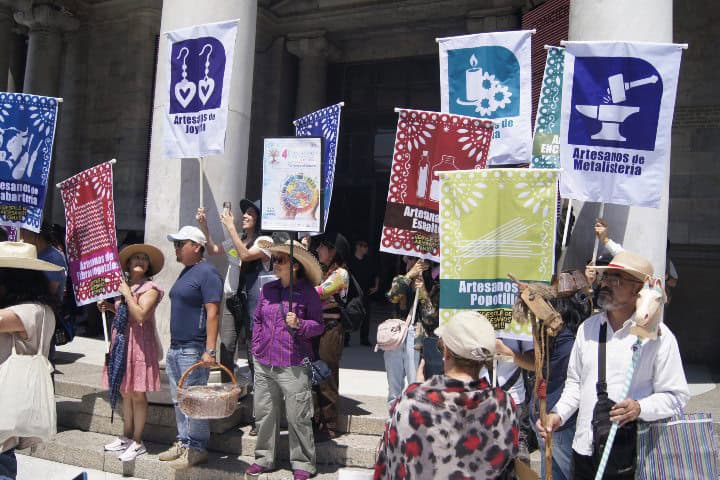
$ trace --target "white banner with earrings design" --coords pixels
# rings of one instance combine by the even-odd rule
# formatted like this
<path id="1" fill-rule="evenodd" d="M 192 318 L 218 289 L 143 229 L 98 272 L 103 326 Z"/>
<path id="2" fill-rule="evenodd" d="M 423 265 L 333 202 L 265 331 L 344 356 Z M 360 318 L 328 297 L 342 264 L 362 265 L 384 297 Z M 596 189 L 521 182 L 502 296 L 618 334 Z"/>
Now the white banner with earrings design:
<path id="1" fill-rule="evenodd" d="M 200 158 L 210 155 L 218 155 L 224 153 L 231 77 L 238 20 L 208 24 L 167 32 L 170 66 L 167 86 L 169 97 L 164 134 L 164 151 L 167 158 Z"/>

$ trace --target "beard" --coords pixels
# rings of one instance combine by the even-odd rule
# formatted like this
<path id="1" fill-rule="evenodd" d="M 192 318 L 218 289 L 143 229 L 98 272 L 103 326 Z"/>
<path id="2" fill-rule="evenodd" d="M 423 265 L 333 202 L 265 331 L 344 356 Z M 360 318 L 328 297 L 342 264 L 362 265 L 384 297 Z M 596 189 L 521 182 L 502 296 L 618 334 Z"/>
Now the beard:
<path id="1" fill-rule="evenodd" d="M 603 288 L 598 292 L 597 303 L 598 306 L 605 311 L 610 311 L 618 309 L 621 306 L 616 303 L 611 290 Z"/>

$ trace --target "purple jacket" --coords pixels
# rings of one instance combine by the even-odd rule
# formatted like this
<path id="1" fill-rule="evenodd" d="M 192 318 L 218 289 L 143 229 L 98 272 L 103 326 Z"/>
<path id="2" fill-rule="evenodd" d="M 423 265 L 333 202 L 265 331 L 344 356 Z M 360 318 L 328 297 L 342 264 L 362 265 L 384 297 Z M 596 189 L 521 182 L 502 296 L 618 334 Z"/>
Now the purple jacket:
<path id="1" fill-rule="evenodd" d="M 293 287 L 293 312 L 297 315 L 300 325 L 298 329 L 291 329 L 286 325 L 284 317 L 288 310 L 289 288 L 283 287 L 279 279 L 264 285 L 253 317 L 252 353 L 255 360 L 264 365 L 284 367 L 301 365 L 304 358 L 313 359 L 313 352 L 311 338 L 323 333 L 321 301 L 315 289 L 304 279 L 300 279 Z"/>

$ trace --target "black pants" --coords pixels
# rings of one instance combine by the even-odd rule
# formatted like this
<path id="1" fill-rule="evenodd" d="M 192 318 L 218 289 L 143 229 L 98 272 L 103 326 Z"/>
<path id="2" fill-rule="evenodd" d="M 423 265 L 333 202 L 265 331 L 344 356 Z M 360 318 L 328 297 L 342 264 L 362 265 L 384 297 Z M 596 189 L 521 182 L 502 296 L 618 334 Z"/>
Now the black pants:
<path id="1" fill-rule="evenodd" d="M 593 460 L 591 456 L 582 455 L 573 450 L 573 480 L 594 480 L 596 473 L 596 469 Z M 621 476 L 613 476 L 603 475 L 603 479 L 612 480 L 634 480 L 634 473 Z"/>

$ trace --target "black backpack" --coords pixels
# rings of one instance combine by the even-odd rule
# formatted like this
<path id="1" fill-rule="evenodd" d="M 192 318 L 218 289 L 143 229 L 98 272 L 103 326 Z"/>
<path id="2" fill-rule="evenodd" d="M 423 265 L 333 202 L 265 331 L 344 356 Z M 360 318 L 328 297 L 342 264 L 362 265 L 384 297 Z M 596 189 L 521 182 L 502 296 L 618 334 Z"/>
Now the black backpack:
<path id="1" fill-rule="evenodd" d="M 353 275 L 348 272 L 350 280 L 347 297 L 344 302 L 340 299 L 339 295 L 336 295 L 336 300 L 341 312 L 341 321 L 344 331 L 349 332 L 358 330 L 366 317 L 367 313 L 363 301 L 364 294 L 360 286 L 357 282 Z"/>

